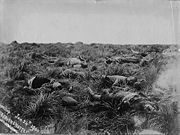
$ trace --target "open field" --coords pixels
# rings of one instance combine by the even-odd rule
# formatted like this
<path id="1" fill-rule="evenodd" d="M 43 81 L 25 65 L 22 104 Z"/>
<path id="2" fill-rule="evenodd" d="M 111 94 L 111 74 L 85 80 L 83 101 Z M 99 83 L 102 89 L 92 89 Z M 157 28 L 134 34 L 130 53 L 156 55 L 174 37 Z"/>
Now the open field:
<path id="1" fill-rule="evenodd" d="M 173 87 L 168 87 L 159 86 L 157 82 L 161 82 L 161 77 L 167 70 L 170 64 L 175 63 L 176 57 L 171 53 L 177 53 L 177 46 L 167 45 L 116 45 L 94 44 L 86 45 L 80 42 L 74 44 L 70 43 L 43 44 L 29 43 L 24 43 L 20 44 L 15 41 L 10 44 L 0 46 L 0 82 L 1 88 L 0 95 L 1 103 L 9 108 L 13 115 L 18 115 L 23 119 L 31 121 L 38 129 L 43 129 L 50 125 L 53 133 L 70 134 L 101 134 L 108 133 L 115 135 L 126 133 L 130 134 L 137 133 L 144 129 L 152 129 L 170 135 L 175 134 L 176 126 L 175 120 L 177 113 L 176 103 L 173 99 L 173 93 L 176 89 Z M 27 82 L 34 76 L 40 76 L 48 81 L 43 83 L 40 80 L 35 84 Z M 115 80 L 111 79 L 114 75 Z"/>

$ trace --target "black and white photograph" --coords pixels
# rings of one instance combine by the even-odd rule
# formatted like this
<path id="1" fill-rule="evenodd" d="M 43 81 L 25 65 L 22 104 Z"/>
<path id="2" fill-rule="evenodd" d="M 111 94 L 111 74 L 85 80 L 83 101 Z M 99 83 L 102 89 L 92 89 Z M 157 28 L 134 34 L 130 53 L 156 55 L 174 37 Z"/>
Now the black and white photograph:
<path id="1" fill-rule="evenodd" d="M 180 0 L 0 0 L 0 134 L 49 134 L 72 135 L 179 135 L 180 131 Z"/>

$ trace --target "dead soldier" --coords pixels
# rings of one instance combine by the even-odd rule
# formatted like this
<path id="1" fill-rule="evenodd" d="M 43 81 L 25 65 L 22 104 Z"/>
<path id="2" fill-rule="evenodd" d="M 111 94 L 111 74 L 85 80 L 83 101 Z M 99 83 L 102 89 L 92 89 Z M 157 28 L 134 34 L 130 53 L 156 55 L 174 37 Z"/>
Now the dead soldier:
<path id="1" fill-rule="evenodd" d="M 127 85 L 125 84 L 129 85 L 133 85 L 137 80 L 137 78 L 135 77 L 131 77 L 133 76 L 128 77 L 117 75 L 102 75 L 102 79 L 105 83 L 112 84 L 111 87 L 116 86 Z"/>
<path id="2" fill-rule="evenodd" d="M 93 101 L 97 101 L 93 103 L 99 102 L 97 103 L 99 104 L 95 104 L 95 106 L 97 105 L 102 106 L 104 102 L 105 103 L 104 107 L 101 108 L 104 110 L 108 109 L 108 107 L 106 107 L 106 103 L 114 104 L 118 105 L 116 107 L 119 113 L 122 113 L 129 110 L 136 110 L 144 112 L 157 111 L 158 109 L 158 107 L 154 104 L 151 102 L 150 102 L 148 98 L 142 94 L 136 92 L 122 91 L 118 91 L 114 93 L 110 93 L 110 92 L 105 90 L 102 94 L 97 94 L 92 91 L 91 88 L 88 87 L 87 89 L 88 93 L 90 96 L 90 100 Z M 98 111 L 100 111 L 102 110 L 99 110 L 97 107 Z M 93 106 L 92 107 L 93 109 Z"/>
<path id="3" fill-rule="evenodd" d="M 62 77 L 68 78 L 72 78 L 72 79 L 76 78 L 76 72 L 70 69 L 67 69 L 63 71 L 60 75 Z"/>
<path id="4" fill-rule="evenodd" d="M 77 58 L 69 58 L 67 61 L 67 66 L 69 66 L 73 67 L 75 65 L 80 65 L 84 63 L 86 63 L 85 59 L 84 59 L 80 56 Z"/>

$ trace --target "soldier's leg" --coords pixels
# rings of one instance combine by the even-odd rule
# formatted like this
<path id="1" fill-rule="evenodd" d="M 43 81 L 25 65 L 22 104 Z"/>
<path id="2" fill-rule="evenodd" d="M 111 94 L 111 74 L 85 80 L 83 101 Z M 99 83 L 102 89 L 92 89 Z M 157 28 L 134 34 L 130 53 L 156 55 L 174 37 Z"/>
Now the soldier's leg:
<path id="1" fill-rule="evenodd" d="M 87 89 L 88 93 L 91 97 L 92 98 L 95 100 L 100 100 L 101 99 L 101 95 L 96 94 L 91 90 L 92 89 L 88 87 Z"/>

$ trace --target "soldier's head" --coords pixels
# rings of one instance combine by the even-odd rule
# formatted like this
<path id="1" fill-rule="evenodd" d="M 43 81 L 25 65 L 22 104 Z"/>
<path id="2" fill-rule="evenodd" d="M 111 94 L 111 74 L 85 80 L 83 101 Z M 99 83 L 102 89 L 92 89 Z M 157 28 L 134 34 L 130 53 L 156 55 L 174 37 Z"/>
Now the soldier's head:
<path id="1" fill-rule="evenodd" d="M 135 82 L 137 82 L 137 78 L 132 76 L 131 76 L 127 78 L 127 84 L 130 85 L 134 85 Z"/>

